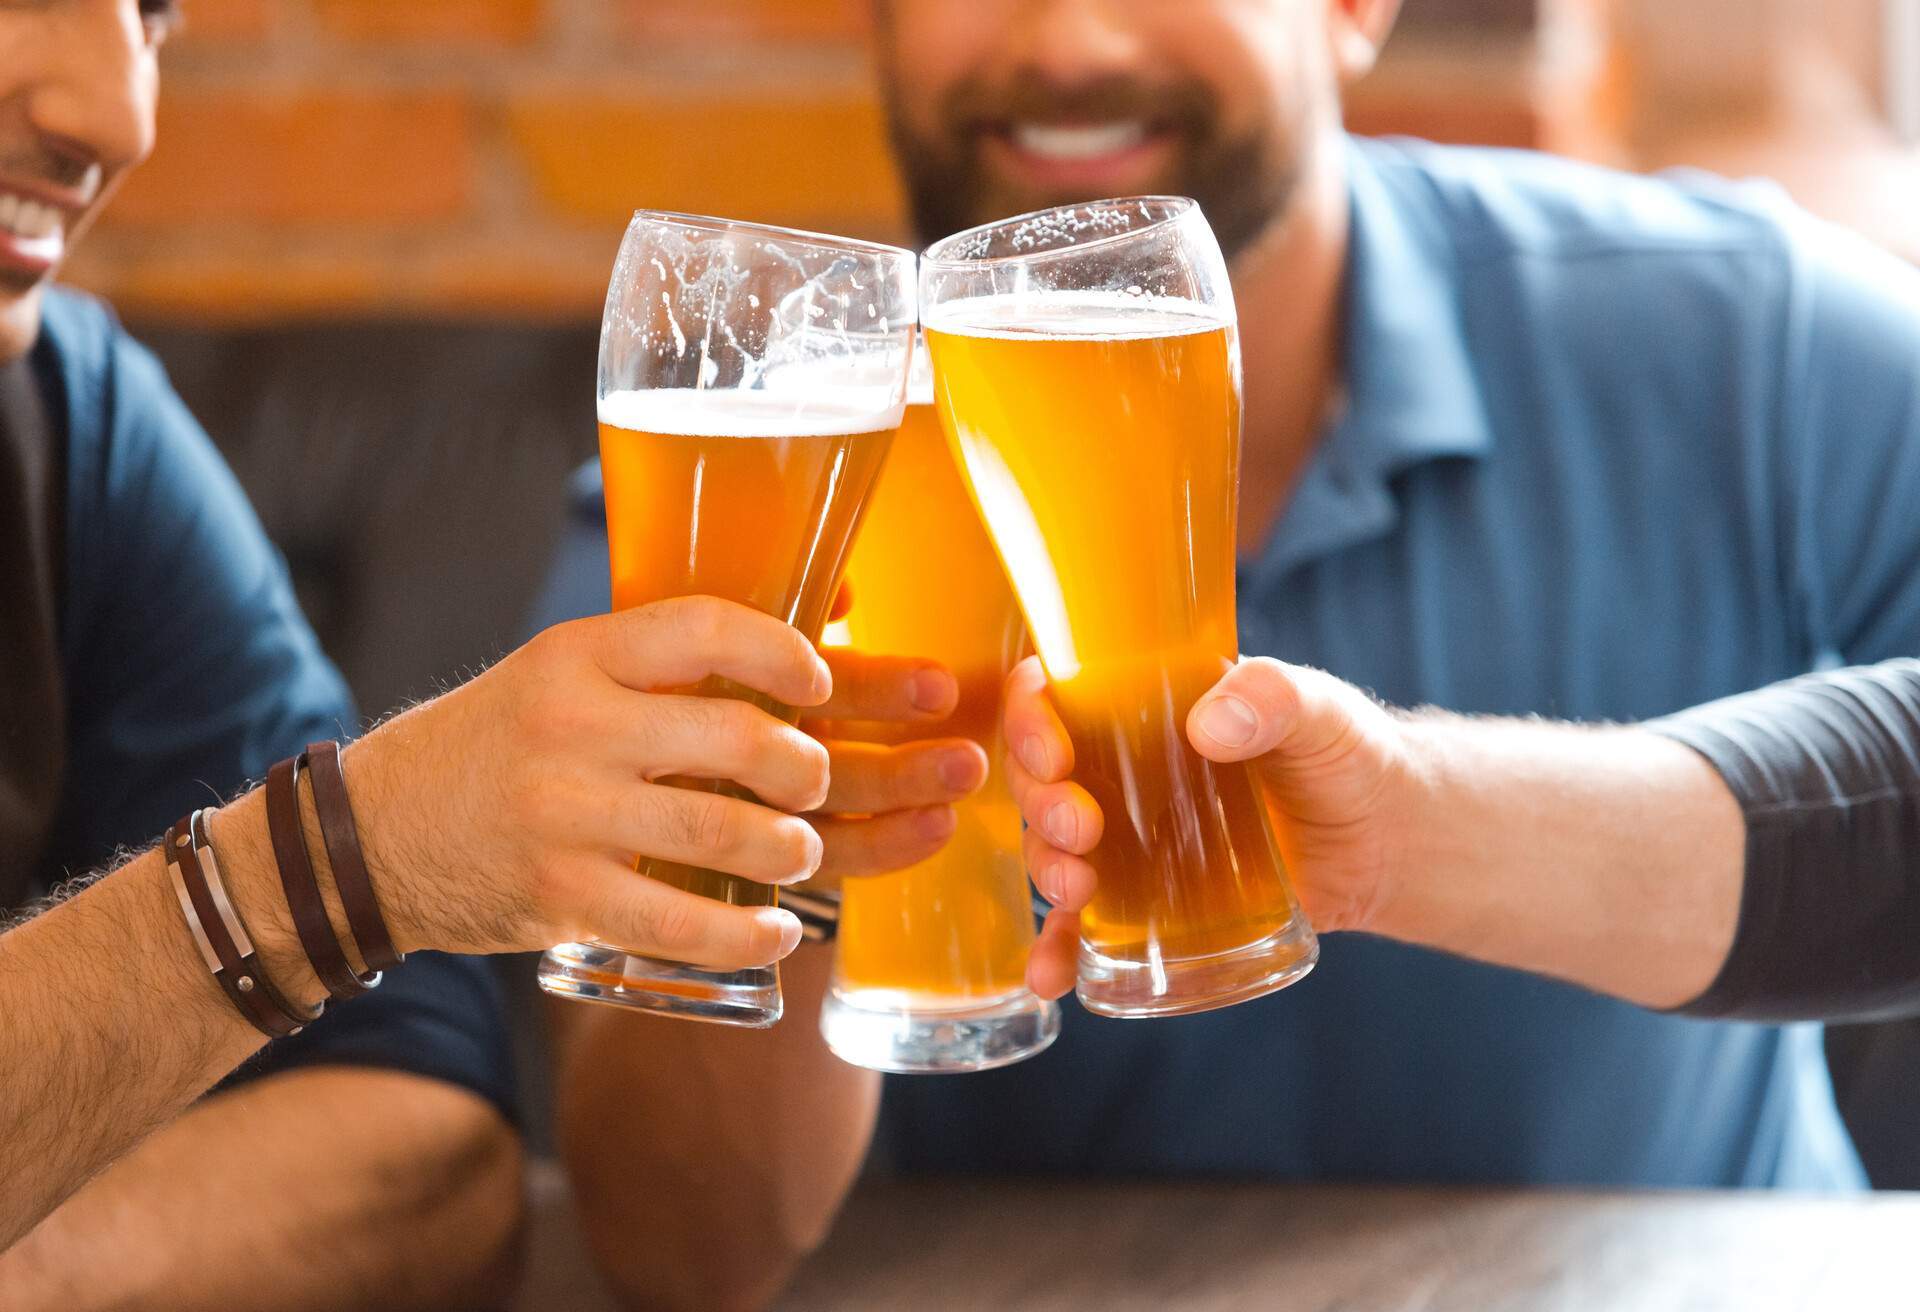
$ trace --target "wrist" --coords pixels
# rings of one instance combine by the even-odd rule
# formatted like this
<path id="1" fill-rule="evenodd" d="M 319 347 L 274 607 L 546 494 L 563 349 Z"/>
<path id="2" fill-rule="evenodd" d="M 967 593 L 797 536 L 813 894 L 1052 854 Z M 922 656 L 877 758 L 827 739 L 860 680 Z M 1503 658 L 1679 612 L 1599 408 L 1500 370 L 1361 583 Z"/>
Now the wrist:
<path id="1" fill-rule="evenodd" d="M 373 894 L 396 951 L 403 954 L 444 945 L 432 943 L 422 916 L 418 913 L 402 873 L 409 861 L 419 861 L 420 845 L 407 843 L 399 830 L 406 807 L 405 790 L 396 777 L 396 758 L 405 754 L 391 749 L 406 746 L 411 711 L 342 748 L 341 766 L 362 857 Z M 311 793 L 303 789 L 303 821 L 309 824 L 309 844 L 320 844 L 317 816 L 310 811 Z M 339 907 L 330 879 L 327 884 L 330 915 Z"/>
<path id="2" fill-rule="evenodd" d="M 309 1008 L 327 999 L 327 991 L 307 960 L 284 896 L 268 830 L 263 792 L 258 789 L 211 813 L 208 823 L 214 852 L 229 897 L 259 955 L 262 970 L 290 1003 Z"/>
<path id="3" fill-rule="evenodd" d="M 1393 750 L 1388 753 L 1377 816 L 1380 870 L 1365 923 L 1351 927 L 1407 942 L 1432 944 L 1437 898 L 1445 895 L 1448 879 L 1440 869 L 1451 815 L 1447 801 L 1447 753 L 1443 719 L 1427 712 L 1390 712 L 1394 732 Z"/>

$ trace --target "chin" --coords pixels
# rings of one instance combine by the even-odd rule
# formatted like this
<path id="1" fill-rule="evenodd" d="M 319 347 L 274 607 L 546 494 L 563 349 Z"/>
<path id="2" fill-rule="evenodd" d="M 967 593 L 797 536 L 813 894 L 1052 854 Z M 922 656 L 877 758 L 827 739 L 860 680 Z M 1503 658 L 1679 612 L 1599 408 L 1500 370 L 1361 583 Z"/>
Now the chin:
<path id="1" fill-rule="evenodd" d="M 44 285 L 37 285 L 29 289 L 0 287 L 0 363 L 10 362 L 23 356 L 31 349 L 39 330 Z"/>

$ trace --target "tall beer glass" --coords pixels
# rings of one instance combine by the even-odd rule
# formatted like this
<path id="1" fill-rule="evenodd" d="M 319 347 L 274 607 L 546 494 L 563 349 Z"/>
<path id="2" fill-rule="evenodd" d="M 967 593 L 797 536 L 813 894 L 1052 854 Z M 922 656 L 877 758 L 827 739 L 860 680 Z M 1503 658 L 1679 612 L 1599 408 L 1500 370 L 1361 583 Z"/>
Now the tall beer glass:
<path id="1" fill-rule="evenodd" d="M 1317 960 L 1317 943 L 1285 879 L 1256 782 L 1246 767 L 1211 765 L 1190 748 L 1183 731 L 1189 709 L 1237 657 L 1234 557 L 1241 404 L 1236 320 L 1225 265 L 1199 207 L 1185 198 L 1135 198 L 1053 209 L 975 229 L 938 243 L 922 259 L 922 308 L 935 370 L 936 398 L 971 491 L 1014 585 L 1075 751 L 1075 778 L 1089 789 L 1106 815 L 1103 839 L 1089 857 L 1099 877 L 1098 894 L 1081 919 L 1078 996 L 1092 1012 L 1125 1017 L 1187 1013 L 1249 1000 L 1300 979 Z"/>
<path id="2" fill-rule="evenodd" d="M 1029 888 L 1020 855 L 1020 818 L 1004 777 L 998 727 L 1002 682 L 1026 644 L 1021 615 L 996 555 L 973 509 L 934 411 L 930 370 L 924 351 L 917 353 L 906 415 L 848 566 L 855 606 L 840 628 L 850 644 L 863 650 L 934 657 L 952 669 L 961 687 L 959 705 L 947 721 L 906 732 L 843 726 L 842 733 L 882 743 L 962 736 L 985 746 L 993 767 L 983 790 L 958 804 L 956 831 L 940 853 L 908 869 L 844 883 L 831 991 L 822 1011 L 821 1031 L 835 1054 L 854 1064 L 892 1072 L 969 1071 L 1007 1065 L 1045 1049 L 1058 1035 L 1059 1009 L 1029 992 L 1024 975 L 1035 930 Z"/>
<path id="3" fill-rule="evenodd" d="M 901 419 L 915 324 L 914 256 L 893 247 L 712 219 L 641 211 L 627 229 L 611 280 L 600 342 L 597 395 L 614 608 L 618 609 L 681 595 L 712 594 L 755 607 L 819 637 L 863 506 Z M 776 1023 L 782 1008 L 776 967 L 720 972 L 633 955 L 610 943 L 564 944 L 545 954 L 538 978 L 550 993 L 752 1028 Z M 771 905 L 772 887 L 721 873 L 642 857 L 639 874 L 736 905 Z M 791 720 L 795 711 L 716 678 L 686 692 L 745 698 Z M 679 779 L 682 786 L 750 796 L 728 781 Z"/>

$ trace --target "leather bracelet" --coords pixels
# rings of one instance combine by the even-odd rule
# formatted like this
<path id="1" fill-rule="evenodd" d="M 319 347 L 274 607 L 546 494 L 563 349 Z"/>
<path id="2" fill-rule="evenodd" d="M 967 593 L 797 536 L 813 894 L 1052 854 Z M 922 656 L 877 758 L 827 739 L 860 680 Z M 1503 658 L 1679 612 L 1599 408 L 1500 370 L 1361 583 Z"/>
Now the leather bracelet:
<path id="1" fill-rule="evenodd" d="M 321 1014 L 321 1006 L 304 1013 L 291 1007 L 263 972 L 249 935 L 231 904 L 218 873 L 217 860 L 205 836 L 204 812 L 196 810 L 167 829 L 163 851 L 184 914 L 209 971 L 240 1014 L 270 1039 L 296 1034 Z"/>
<path id="2" fill-rule="evenodd" d="M 298 937 L 313 968 L 333 999 L 342 1000 L 362 994 L 380 983 L 381 975 L 377 970 L 361 976 L 350 965 L 334 933 L 311 862 L 299 811 L 298 780 L 307 757 L 303 756 L 277 762 L 268 772 L 265 790 L 266 811 L 270 838 L 282 885 Z"/>
<path id="3" fill-rule="evenodd" d="M 321 831 L 336 886 L 359 954 L 370 970 L 384 971 L 399 965 L 404 957 L 396 952 L 376 898 L 361 849 L 336 741 L 309 743 L 305 756 Z"/>

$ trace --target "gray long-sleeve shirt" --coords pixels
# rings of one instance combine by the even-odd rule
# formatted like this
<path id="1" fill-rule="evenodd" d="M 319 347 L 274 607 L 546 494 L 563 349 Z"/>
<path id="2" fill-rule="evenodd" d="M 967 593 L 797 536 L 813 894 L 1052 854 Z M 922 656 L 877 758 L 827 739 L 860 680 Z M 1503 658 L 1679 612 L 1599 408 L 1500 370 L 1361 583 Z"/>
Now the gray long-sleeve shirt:
<path id="1" fill-rule="evenodd" d="M 1746 873 L 1735 941 L 1720 974 L 1702 996 L 1678 1010 L 1692 1015 L 1763 1020 L 1873 1020 L 1920 1013 L 1920 659 L 1815 674 L 1691 709 L 1647 726 L 1697 750 L 1722 774 L 1747 819 Z"/>

